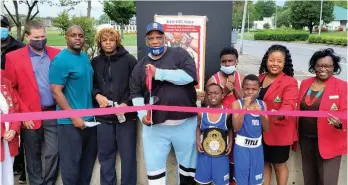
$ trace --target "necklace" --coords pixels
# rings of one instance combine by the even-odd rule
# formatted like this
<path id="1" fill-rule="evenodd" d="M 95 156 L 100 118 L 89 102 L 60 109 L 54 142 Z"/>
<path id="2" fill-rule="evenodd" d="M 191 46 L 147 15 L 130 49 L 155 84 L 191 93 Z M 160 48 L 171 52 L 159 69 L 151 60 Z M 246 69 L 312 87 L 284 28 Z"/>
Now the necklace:
<path id="1" fill-rule="evenodd" d="M 312 106 L 317 100 L 321 95 L 325 88 L 325 86 L 321 88 L 321 91 L 320 89 L 312 100 L 311 99 L 311 95 L 312 91 L 311 88 L 309 88 L 305 97 L 305 102 L 307 106 Z"/>

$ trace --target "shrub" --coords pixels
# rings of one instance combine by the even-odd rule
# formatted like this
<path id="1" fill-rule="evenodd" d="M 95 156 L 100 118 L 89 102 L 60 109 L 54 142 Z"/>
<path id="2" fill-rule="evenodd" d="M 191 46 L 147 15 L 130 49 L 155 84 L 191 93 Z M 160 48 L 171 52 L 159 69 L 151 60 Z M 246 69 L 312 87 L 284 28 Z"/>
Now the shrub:
<path id="1" fill-rule="evenodd" d="M 308 42 L 311 43 L 319 43 L 335 45 L 347 46 L 347 43 L 348 39 L 344 37 L 325 36 L 312 35 L 308 38 Z"/>
<path id="2" fill-rule="evenodd" d="M 323 26 L 322 28 L 321 26 L 321 32 L 324 32 L 328 31 L 327 27 Z M 314 29 L 315 32 L 318 32 L 319 30 L 318 26 L 317 28 L 316 26 Z"/>
<path id="3" fill-rule="evenodd" d="M 254 39 L 257 40 L 263 40 L 282 41 L 305 41 L 308 39 L 309 35 L 308 33 L 301 31 L 294 30 L 290 29 L 275 29 L 277 30 L 272 30 L 260 32 L 254 34 Z"/>
<path id="4" fill-rule="evenodd" d="M 263 26 L 264 29 L 270 29 L 270 24 L 269 23 L 265 23 Z"/>

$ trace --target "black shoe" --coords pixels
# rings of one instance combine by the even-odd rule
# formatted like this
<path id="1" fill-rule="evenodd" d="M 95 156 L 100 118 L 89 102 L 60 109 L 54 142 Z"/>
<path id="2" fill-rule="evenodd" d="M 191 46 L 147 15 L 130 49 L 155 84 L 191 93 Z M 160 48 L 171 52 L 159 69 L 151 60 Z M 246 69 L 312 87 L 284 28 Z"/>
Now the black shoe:
<path id="1" fill-rule="evenodd" d="M 18 175 L 19 175 L 23 172 L 22 171 L 14 170 L 14 172 L 13 172 L 15 176 Z"/>
<path id="2" fill-rule="evenodd" d="M 26 184 L 26 174 L 24 170 L 23 170 L 20 177 L 19 178 L 19 182 L 18 180 L 19 184 Z"/>

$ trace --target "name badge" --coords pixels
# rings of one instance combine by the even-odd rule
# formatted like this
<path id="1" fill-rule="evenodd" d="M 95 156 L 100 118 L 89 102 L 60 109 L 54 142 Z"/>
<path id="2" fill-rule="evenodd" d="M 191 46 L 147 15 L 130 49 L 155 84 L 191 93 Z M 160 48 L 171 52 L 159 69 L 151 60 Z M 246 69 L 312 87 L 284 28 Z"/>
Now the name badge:
<path id="1" fill-rule="evenodd" d="M 337 105 L 336 105 L 334 102 L 331 106 L 330 110 L 333 111 L 337 111 L 338 109 Z"/>
<path id="2" fill-rule="evenodd" d="M 274 100 L 275 103 L 281 103 L 282 101 L 282 100 L 278 95 Z"/>
<path id="3" fill-rule="evenodd" d="M 227 131 L 225 131 L 221 129 L 213 128 L 209 128 L 204 131 L 203 137 L 203 141 L 202 143 L 203 149 L 207 155 L 214 157 L 216 157 L 225 154 L 227 146 Z"/>
<path id="4" fill-rule="evenodd" d="M 330 101 L 332 99 L 338 99 L 340 97 L 337 95 L 331 95 L 333 96 L 329 96 Z"/>

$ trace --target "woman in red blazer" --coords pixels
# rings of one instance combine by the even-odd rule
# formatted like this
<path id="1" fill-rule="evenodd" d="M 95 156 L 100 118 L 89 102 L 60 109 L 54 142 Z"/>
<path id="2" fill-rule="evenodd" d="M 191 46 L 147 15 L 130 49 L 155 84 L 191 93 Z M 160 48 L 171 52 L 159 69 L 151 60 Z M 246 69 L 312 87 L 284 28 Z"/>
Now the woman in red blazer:
<path id="1" fill-rule="evenodd" d="M 341 159 L 341 155 L 347 154 L 347 120 L 341 120 L 330 114 L 328 118 L 323 118 L 299 117 L 299 129 L 300 143 L 302 158 L 302 167 L 304 179 L 304 184 L 309 185 L 337 185 Z M 347 82 L 340 80 L 332 75 L 340 73 L 341 69 L 339 65 L 341 58 L 334 53 L 333 49 L 329 48 L 315 52 L 311 58 L 309 64 L 309 71 L 317 76 L 302 81 L 300 88 L 298 101 L 299 109 L 302 111 L 310 110 L 315 111 L 330 111 L 334 112 L 338 111 L 347 113 Z"/>
<path id="2" fill-rule="evenodd" d="M 0 129 L 1 136 L 0 145 L 0 180 L 1 178 L 0 184 L 7 185 L 14 185 L 13 166 L 14 156 L 18 155 L 19 142 L 20 122 L 1 122 Z M 0 110 L 1 114 L 5 114 L 17 112 L 19 111 L 19 105 L 16 96 L 13 91 L 10 81 L 2 77 L 1 76 L 1 81 L 0 106 Z"/>
<path id="3" fill-rule="evenodd" d="M 276 111 L 291 111 L 296 110 L 296 105 L 298 97 L 298 85 L 297 80 L 293 78 L 294 73 L 291 56 L 288 49 L 284 46 L 280 45 L 273 45 L 268 50 L 264 56 L 259 71 L 260 74 L 259 78 L 261 83 L 261 87 L 258 98 L 265 102 L 269 110 Z M 264 185 L 270 185 L 271 180 L 272 166 L 274 168 L 278 185 L 286 185 L 287 183 L 289 172 L 286 163 L 289 157 L 290 147 L 297 139 L 297 134 L 296 121 L 295 117 L 285 116 L 269 116 L 270 130 L 263 133 L 263 143 L 265 164 L 264 171 Z"/>

